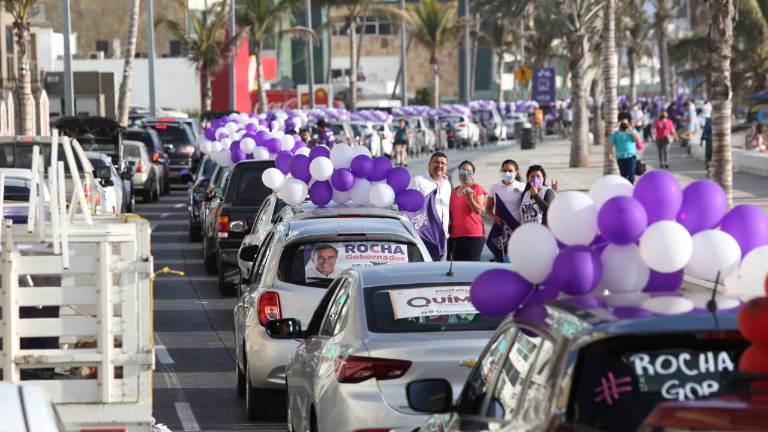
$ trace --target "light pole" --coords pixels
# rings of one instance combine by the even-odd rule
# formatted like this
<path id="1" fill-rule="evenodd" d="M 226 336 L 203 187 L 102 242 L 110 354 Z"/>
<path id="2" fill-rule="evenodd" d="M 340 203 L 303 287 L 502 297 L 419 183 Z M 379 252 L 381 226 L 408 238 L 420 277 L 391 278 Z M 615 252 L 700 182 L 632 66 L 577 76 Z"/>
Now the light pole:
<path id="1" fill-rule="evenodd" d="M 232 49 L 229 65 L 229 106 L 230 110 L 236 110 L 236 84 L 235 86 L 236 72 L 235 68 L 237 48 L 235 45 Z M 230 11 L 228 23 L 228 29 L 229 37 L 231 38 L 235 36 L 236 27 L 235 16 L 236 10 L 235 6 L 236 0 L 230 0 Z"/>
<path id="2" fill-rule="evenodd" d="M 407 57 L 406 34 L 406 29 L 405 22 L 402 22 L 400 27 L 401 61 L 401 81 L 400 85 L 401 97 L 401 106 L 407 106 L 407 82 L 406 78 L 407 66 Z M 401 12 L 405 13 L 405 0 L 400 0 L 400 8 Z"/>
<path id="3" fill-rule="evenodd" d="M 470 15 L 470 6 L 469 4 L 470 0 L 464 0 L 464 16 L 466 21 L 464 31 L 464 45 L 465 49 L 464 64 L 465 79 L 464 83 L 465 101 L 468 105 L 471 99 L 471 52 L 470 23 L 469 19 Z"/>
<path id="4" fill-rule="evenodd" d="M 156 117 L 157 115 L 156 93 L 155 72 L 155 55 L 154 32 L 154 23 L 153 0 L 147 0 L 147 35 L 148 57 L 149 89 L 149 99 L 150 107 L 149 107 L 151 116 Z"/>
<path id="5" fill-rule="evenodd" d="M 315 109 L 314 90 L 314 66 L 313 39 L 309 35 L 307 38 L 307 78 L 309 98 L 309 109 Z M 306 25 L 310 29 L 312 29 L 311 0 L 305 0 Z M 296 96 L 300 98 L 301 94 Z"/>
<path id="6" fill-rule="evenodd" d="M 75 114 L 72 67 L 71 58 L 71 17 L 69 0 L 62 0 L 63 29 L 64 31 L 64 114 L 67 116 L 72 116 Z"/>

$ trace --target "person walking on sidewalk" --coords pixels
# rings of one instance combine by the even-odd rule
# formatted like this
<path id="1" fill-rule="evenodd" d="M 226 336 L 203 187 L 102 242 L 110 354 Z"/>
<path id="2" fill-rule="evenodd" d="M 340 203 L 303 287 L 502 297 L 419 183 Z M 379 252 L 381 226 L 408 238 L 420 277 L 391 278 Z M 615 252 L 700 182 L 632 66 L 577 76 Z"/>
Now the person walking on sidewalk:
<path id="1" fill-rule="evenodd" d="M 503 162 L 501 168 L 501 180 L 491 186 L 489 194 L 486 200 L 485 211 L 488 217 L 494 221 L 486 243 L 494 254 L 495 261 L 503 262 L 506 255 L 508 240 L 514 230 L 520 223 L 520 207 L 525 186 L 519 173 L 519 168 L 516 161 L 509 159 Z"/>
<path id="2" fill-rule="evenodd" d="M 641 138 L 630 126 L 628 120 L 622 120 L 619 124 L 619 130 L 613 132 L 610 138 L 612 145 L 609 149 L 609 152 L 615 155 L 621 176 L 634 183 L 636 169 L 637 167 L 637 143 Z"/>
<path id="3" fill-rule="evenodd" d="M 408 146 L 411 133 L 405 119 L 400 119 L 398 127 L 395 128 L 394 144 L 395 156 L 395 165 L 408 167 Z"/>
<path id="4" fill-rule="evenodd" d="M 543 141 L 544 135 L 544 113 L 542 108 L 537 106 L 533 113 L 535 130 L 538 141 Z"/>
<path id="5" fill-rule="evenodd" d="M 448 159 L 445 153 L 439 151 L 432 153 L 427 167 L 427 171 L 422 174 L 413 177 L 410 187 L 419 191 L 422 195 L 426 196 L 437 189 L 435 200 L 436 208 L 440 219 L 442 223 L 446 239 L 448 239 L 450 218 L 450 200 L 452 188 L 451 184 L 447 176 L 447 169 Z"/>
<path id="6" fill-rule="evenodd" d="M 452 190 L 450 201 L 450 226 L 449 251 L 454 261 L 480 261 L 483 247 L 485 243 L 485 234 L 483 221 L 481 215 L 486 203 L 486 191 L 474 181 L 475 167 L 471 161 L 463 161 L 458 168 L 460 184 Z"/>
<path id="7" fill-rule="evenodd" d="M 674 141 L 676 137 L 675 127 L 671 120 L 669 120 L 665 111 L 661 111 L 658 119 L 654 125 L 654 129 L 655 141 L 657 146 L 659 158 L 659 167 L 669 169 L 668 153 L 669 155 L 669 147 Z"/>
<path id="8" fill-rule="evenodd" d="M 528 169 L 526 175 L 527 181 L 521 201 L 520 210 L 520 220 L 522 224 L 529 223 L 538 223 L 547 225 L 547 211 L 550 205 L 555 198 L 555 190 L 546 184 L 546 173 L 544 169 L 541 165 L 531 165 Z"/>

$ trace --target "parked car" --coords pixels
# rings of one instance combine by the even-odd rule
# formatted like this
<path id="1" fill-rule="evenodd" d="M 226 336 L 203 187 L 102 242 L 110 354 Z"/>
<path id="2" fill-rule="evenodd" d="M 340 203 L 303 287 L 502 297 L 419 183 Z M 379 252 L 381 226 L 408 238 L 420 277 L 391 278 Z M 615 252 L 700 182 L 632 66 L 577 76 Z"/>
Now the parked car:
<path id="1" fill-rule="evenodd" d="M 439 122 L 442 124 L 448 123 L 455 129 L 457 137 L 461 140 L 463 146 L 477 146 L 480 142 L 480 134 L 479 127 L 473 122 L 469 116 L 457 114 L 439 116 Z"/>
<path id="2" fill-rule="evenodd" d="M 382 155 L 382 139 L 378 132 L 374 128 L 371 122 L 363 121 L 354 121 L 349 123 L 357 142 L 357 144 L 365 146 L 371 153 L 374 157 Z"/>
<path id="3" fill-rule="evenodd" d="M 384 264 L 430 261 L 429 253 L 419 237 L 413 235 L 414 230 L 398 220 L 379 219 L 374 220 L 363 217 L 350 217 L 321 222 L 314 220 L 286 221 L 274 226 L 263 243 L 249 276 L 247 292 L 241 297 L 234 311 L 238 394 L 245 396 L 248 415 L 252 420 L 278 416 L 284 413 L 285 369 L 298 344 L 296 340 L 282 340 L 270 338 L 264 327 L 269 321 L 287 316 L 307 322 L 332 281 L 346 268 Z"/>
<path id="4" fill-rule="evenodd" d="M 237 255 L 237 261 L 240 274 L 240 279 L 238 291 L 238 297 L 244 290 L 244 282 L 248 280 L 248 274 L 257 255 L 260 247 L 264 239 L 271 229 L 273 225 L 281 220 L 281 215 L 284 216 L 283 210 L 287 208 L 291 215 L 294 211 L 294 207 L 286 204 L 276 193 L 271 193 L 263 202 L 256 214 L 251 225 L 250 232 L 244 237 Z"/>
<path id="5" fill-rule="evenodd" d="M 503 122 L 505 126 L 506 130 L 506 139 L 514 139 L 518 132 L 518 128 L 522 126 L 527 120 L 527 116 L 523 113 L 512 113 L 504 117 Z"/>
<path id="6" fill-rule="evenodd" d="M 330 130 L 334 135 L 336 143 L 346 143 L 352 145 L 355 139 L 354 133 L 348 121 L 328 121 L 327 125 Z"/>
<path id="7" fill-rule="evenodd" d="M 332 283 L 307 325 L 294 318 L 270 321 L 265 328 L 272 338 L 301 340 L 286 371 L 289 428 L 299 431 L 413 430 L 427 419 L 408 408 L 404 384 L 418 378 L 439 376 L 449 381 L 454 389 L 460 389 L 470 370 L 469 362 L 478 356 L 503 318 L 482 315 L 475 310 L 469 298 L 470 284 L 482 272 L 503 266 L 490 263 L 457 263 L 437 262 L 348 270 Z"/>
<path id="8" fill-rule="evenodd" d="M 66 432 L 67 430 L 50 398 L 42 387 L 28 384 L 22 385 L 0 382 L 0 406 L 2 406 L 2 416 L 0 416 L 0 431 L 19 432 Z"/>
<path id="9" fill-rule="evenodd" d="M 498 111 L 495 107 L 490 109 L 481 109 L 473 111 L 473 120 L 480 127 L 484 127 L 486 135 L 490 141 L 497 141 L 506 137 L 506 128 Z"/>
<path id="10" fill-rule="evenodd" d="M 423 153 L 430 153 L 436 150 L 436 134 L 424 117 L 416 116 L 404 116 L 406 117 L 395 118 L 392 123 L 393 126 L 398 124 L 401 118 L 406 120 L 412 133 L 413 139 L 409 151 L 413 154 L 417 155 Z"/>
<path id="11" fill-rule="evenodd" d="M 378 134 L 380 138 L 381 144 L 381 155 L 393 155 L 394 137 L 394 133 L 389 123 L 379 122 L 371 122 L 373 128 Z"/>
<path id="12" fill-rule="evenodd" d="M 30 200 L 32 172 L 30 169 L 17 168 L 0 168 L 0 174 L 4 174 L 5 178 L 3 193 L 3 202 L 1 219 L 5 219 L 12 220 L 14 224 L 26 224 L 28 220 L 29 198 Z M 46 202 L 50 202 L 50 193 L 44 181 L 37 190 L 37 195 L 38 199 L 42 198 Z"/>
<path id="13" fill-rule="evenodd" d="M 684 400 L 712 395 L 735 372 L 741 353 L 747 345 L 738 332 L 735 311 L 721 311 L 714 314 L 693 311 L 677 315 L 654 315 L 638 307 L 609 307 L 612 297 L 589 296 L 547 302 L 543 305 L 534 305 L 505 320 L 490 340 L 454 404 L 452 385 L 437 374 L 432 377 L 410 382 L 406 388 L 410 407 L 416 411 L 436 413 L 420 428 L 421 432 L 492 430 L 500 431 L 541 430 L 575 431 L 579 430 L 622 431 L 635 430 L 654 407 L 666 400 Z M 711 290 L 696 293 L 706 296 Z"/>
<path id="14" fill-rule="evenodd" d="M 208 199 L 208 188 L 214 173 L 218 165 L 213 160 L 209 155 L 206 155 L 199 165 L 194 177 L 190 173 L 182 179 L 193 183 L 188 191 L 188 229 L 190 241 L 195 242 L 201 240 L 202 223 L 203 219 L 202 214 L 202 203 Z"/>
<path id="15" fill-rule="evenodd" d="M 144 203 L 157 201 L 161 192 L 160 178 L 158 178 L 149 154 L 143 142 L 123 140 L 124 150 L 124 156 L 133 172 L 132 180 L 134 192 L 140 194 Z"/>
<path id="16" fill-rule="evenodd" d="M 103 196 L 97 198 L 97 206 L 99 199 L 103 200 L 106 207 L 106 213 L 111 214 L 130 213 L 134 211 L 135 207 L 133 192 L 133 186 L 131 177 L 126 178 L 125 175 L 121 176 L 117 171 L 112 163 L 110 157 L 102 153 L 87 151 L 86 155 L 93 168 L 94 176 L 100 183 L 103 189 Z"/>
<path id="17" fill-rule="evenodd" d="M 198 148 L 191 127 L 182 119 L 169 117 L 165 118 L 152 118 L 144 119 L 142 123 L 144 126 L 155 130 L 159 136 L 169 159 L 169 177 L 172 182 L 180 183 L 182 174 L 191 172 L 195 170 L 199 161 L 201 154 Z"/>
<path id="18" fill-rule="evenodd" d="M 208 188 L 205 199 L 202 204 L 201 209 L 201 214 L 202 228 L 201 232 L 202 240 L 202 256 L 204 265 L 208 274 L 216 274 L 218 267 L 218 263 L 216 257 L 216 237 L 218 226 L 218 208 L 224 196 L 225 191 L 231 175 L 231 169 L 229 169 L 218 166 L 214 173 Z"/>
<path id="19" fill-rule="evenodd" d="M 123 140 L 140 141 L 144 144 L 149 155 L 152 163 L 151 167 L 154 172 L 157 179 L 159 179 L 161 194 L 166 195 L 170 193 L 169 164 L 169 160 L 159 136 L 155 130 L 150 128 L 128 128 L 123 134 Z"/>

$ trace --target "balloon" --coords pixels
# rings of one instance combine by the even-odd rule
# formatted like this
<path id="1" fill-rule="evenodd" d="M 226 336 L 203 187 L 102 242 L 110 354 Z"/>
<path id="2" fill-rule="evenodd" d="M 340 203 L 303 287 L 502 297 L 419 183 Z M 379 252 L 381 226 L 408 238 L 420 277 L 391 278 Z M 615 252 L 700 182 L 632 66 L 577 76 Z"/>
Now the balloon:
<path id="1" fill-rule="evenodd" d="M 597 179 L 589 190 L 588 194 L 599 210 L 604 203 L 610 199 L 617 196 L 632 196 L 633 186 L 627 179 L 618 175 L 607 175 Z"/>
<path id="2" fill-rule="evenodd" d="M 347 203 L 350 199 L 350 193 L 348 192 L 344 192 L 333 189 L 332 199 L 336 204 L 341 205 Z"/>
<path id="3" fill-rule="evenodd" d="M 351 171 L 354 176 L 358 178 L 368 178 L 371 174 L 373 170 L 373 160 L 370 156 L 364 155 L 358 155 L 353 158 L 350 165 Z"/>
<path id="4" fill-rule="evenodd" d="M 332 162 L 328 158 L 324 157 L 318 157 L 311 161 L 309 166 L 309 170 L 313 179 L 323 181 L 330 179 L 333 173 L 334 169 Z"/>
<path id="5" fill-rule="evenodd" d="M 262 147 L 256 147 L 253 152 L 253 159 L 256 160 L 266 160 L 270 158 L 269 152 L 266 148 Z"/>
<path id="6" fill-rule="evenodd" d="M 233 122 L 227 122 L 225 125 L 225 129 L 229 132 L 234 132 L 238 130 L 239 129 L 239 125 L 237 123 Z"/>
<path id="7" fill-rule="evenodd" d="M 369 199 L 371 204 L 376 207 L 382 208 L 386 208 L 391 207 L 394 202 L 395 198 L 395 192 L 388 184 L 379 183 L 372 186 L 369 192 Z"/>
<path id="8" fill-rule="evenodd" d="M 332 161 L 335 168 L 349 168 L 352 160 L 354 156 L 352 150 L 348 144 L 344 143 L 338 143 L 330 150 L 330 160 Z"/>
<path id="9" fill-rule="evenodd" d="M 226 149 L 225 149 L 218 152 L 218 157 L 217 162 L 223 167 L 230 167 L 234 165 L 234 163 L 232 160 L 231 154 L 230 150 Z"/>
<path id="10" fill-rule="evenodd" d="M 722 221 L 720 229 L 725 232 L 729 233 L 739 243 L 742 252 L 742 256 L 746 256 L 749 252 L 758 247 L 768 245 L 768 220 L 760 207 L 750 204 L 743 204 L 735 207 L 725 215 Z"/>
<path id="11" fill-rule="evenodd" d="M 266 145 L 267 141 L 272 138 L 271 137 L 269 133 L 263 130 L 258 130 L 253 136 L 254 139 L 257 145 L 257 146 L 266 147 Z"/>
<path id="12" fill-rule="evenodd" d="M 651 297 L 648 294 L 639 292 L 631 292 L 627 293 L 623 293 L 611 294 L 604 296 L 607 305 L 611 307 L 622 307 L 639 306 L 644 301 Z"/>
<path id="13" fill-rule="evenodd" d="M 333 194 L 333 189 L 329 181 L 316 181 L 309 190 L 309 196 L 311 201 L 316 205 L 320 206 L 324 206 L 330 202 L 332 198 Z"/>
<path id="14" fill-rule="evenodd" d="M 559 194 L 550 206 L 547 215 L 548 225 L 555 237 L 567 245 L 589 245 L 597 234 L 597 208 L 589 196 L 583 192 L 567 191 Z"/>
<path id="15" fill-rule="evenodd" d="M 310 160 L 312 160 L 319 157 L 324 157 L 329 158 L 330 156 L 330 149 L 327 147 L 323 145 L 317 145 L 310 150 L 309 156 Z"/>
<path id="16" fill-rule="evenodd" d="M 232 141 L 228 138 L 224 138 L 220 140 L 222 150 L 229 150 L 231 146 Z"/>
<path id="17" fill-rule="evenodd" d="M 284 175 L 279 169 L 275 168 L 268 168 L 263 172 L 262 176 L 262 180 L 263 184 L 274 191 L 278 191 L 281 187 L 285 179 Z"/>
<path id="18" fill-rule="evenodd" d="M 204 129 L 204 135 L 208 140 L 212 141 L 218 139 L 216 136 L 216 132 L 217 132 L 214 128 L 210 127 L 208 127 Z"/>
<path id="19" fill-rule="evenodd" d="M 764 297 L 752 299 L 743 306 L 738 314 L 738 326 L 740 331 L 744 338 L 757 345 L 768 346 L 768 317 L 768 298 Z"/>
<path id="20" fill-rule="evenodd" d="M 719 276 L 720 282 L 727 276 L 737 271 L 741 260 L 741 250 L 736 240 L 727 233 L 722 231 L 709 229 L 699 232 L 692 237 L 693 243 L 693 253 L 690 261 L 685 268 L 685 273 L 696 278 L 714 282 Z"/>
<path id="21" fill-rule="evenodd" d="M 531 284 L 518 274 L 512 271 L 504 269 L 490 269 L 477 276 L 472 283 L 470 290 L 470 295 L 472 303 L 479 312 L 486 315 L 497 316 L 505 315 L 515 311 L 521 305 L 533 288 Z"/>
<path id="22" fill-rule="evenodd" d="M 587 246 L 571 246 L 561 250 L 554 262 L 553 266 L 552 275 L 548 281 L 548 285 L 553 285 L 563 292 L 570 295 L 577 296 L 585 294 L 591 291 L 596 287 L 602 276 L 602 264 L 599 257 Z"/>
<path id="23" fill-rule="evenodd" d="M 676 219 L 680 224 L 687 228 L 692 235 L 700 231 L 708 229 L 712 229 L 719 225 L 727 211 L 728 205 L 725 193 L 721 187 L 716 183 L 707 179 L 702 179 L 689 184 L 683 191 L 683 198 L 682 205 Z"/>
<path id="24" fill-rule="evenodd" d="M 290 153 L 286 152 L 281 152 L 276 156 L 275 161 L 275 167 L 280 170 L 284 174 L 288 174 L 290 171 L 290 165 L 293 157 Z"/>
<path id="25" fill-rule="evenodd" d="M 395 201 L 401 210 L 412 212 L 420 211 L 424 206 L 425 202 L 425 198 L 418 190 L 412 189 L 407 189 L 398 193 L 397 193 Z"/>
<path id="26" fill-rule="evenodd" d="M 641 306 L 644 309 L 659 315 L 677 315 L 689 312 L 694 308 L 693 302 L 689 299 L 677 296 L 657 296 L 644 301 Z"/>
<path id="27" fill-rule="evenodd" d="M 246 153 L 253 153 L 253 152 L 256 147 L 256 143 L 254 139 L 249 137 L 246 137 L 241 140 L 240 144 L 240 148 Z"/>
<path id="28" fill-rule="evenodd" d="M 683 269 L 678 271 L 669 273 L 662 273 L 654 271 L 650 271 L 650 277 L 643 291 L 646 292 L 669 292 L 678 290 L 681 286 L 683 282 L 684 273 Z"/>
<path id="29" fill-rule="evenodd" d="M 238 147 L 233 150 L 230 151 L 231 162 L 232 160 L 233 164 L 235 164 L 247 158 L 244 152 Z"/>
<path id="30" fill-rule="evenodd" d="M 739 360 L 739 371 L 743 373 L 759 374 L 761 375 L 768 374 L 768 346 L 752 345 L 743 352 Z"/>
<path id="31" fill-rule="evenodd" d="M 215 130 L 213 138 L 218 141 L 229 136 L 229 134 L 225 128 L 220 128 Z"/>
<path id="32" fill-rule="evenodd" d="M 295 151 L 295 155 L 301 155 L 309 157 L 310 153 L 310 149 L 308 147 L 304 146 L 299 148 Z"/>
<path id="33" fill-rule="evenodd" d="M 285 202 L 290 205 L 298 205 L 304 202 L 308 193 L 308 189 L 306 184 L 300 180 L 293 178 L 285 180 L 277 195 Z"/>
<path id="34" fill-rule="evenodd" d="M 536 325 L 545 325 L 548 314 L 546 307 L 540 304 L 526 302 L 526 303 L 520 310 L 515 313 L 515 321 Z"/>
<path id="35" fill-rule="evenodd" d="M 310 159 L 306 156 L 301 155 L 297 155 L 292 158 L 289 168 L 289 172 L 294 178 L 298 179 L 308 184 L 311 179 L 310 169 Z"/>
<path id="36" fill-rule="evenodd" d="M 672 273 L 684 268 L 689 262 L 693 253 L 693 241 L 688 231 L 681 225 L 674 221 L 664 220 L 650 225 L 641 237 L 639 245 L 642 258 L 646 265 L 653 270 L 665 273 Z"/>
<path id="37" fill-rule="evenodd" d="M 350 194 L 350 198 L 355 205 L 360 206 L 366 206 L 369 202 L 369 195 L 371 187 L 371 183 L 369 181 L 362 179 L 358 179 L 353 187 L 349 192 Z"/>
<path id="38" fill-rule="evenodd" d="M 607 246 L 601 255 L 601 260 L 603 267 L 603 277 L 600 286 L 608 290 L 613 293 L 625 293 L 640 292 L 646 285 L 650 276 L 650 270 L 646 264 L 642 261 L 640 252 L 638 247 L 634 244 L 626 245 L 614 245 L 612 244 Z"/>
<path id="39" fill-rule="evenodd" d="M 370 150 L 366 147 L 361 145 L 357 146 L 353 146 L 351 152 L 352 150 L 353 159 L 357 157 L 362 155 L 371 158 L 371 154 Z"/>
<path id="40" fill-rule="evenodd" d="M 640 177 L 635 186 L 633 195 L 645 208 L 647 213 L 649 225 L 662 220 L 675 220 L 683 202 L 683 193 L 676 178 L 667 171 L 659 170 L 653 170 Z"/>
<path id="41" fill-rule="evenodd" d="M 639 318 L 650 317 L 654 314 L 642 308 L 636 307 L 617 307 L 612 310 L 613 314 L 616 318 L 622 319 Z"/>
<path id="42" fill-rule="evenodd" d="M 550 284 L 549 279 L 542 282 L 544 283 L 538 285 L 534 285 L 533 292 L 524 303 L 527 305 L 544 302 L 558 298 L 559 290 L 555 284 Z"/>
<path id="43" fill-rule="evenodd" d="M 280 152 L 282 147 L 282 142 L 277 138 L 269 138 L 271 139 L 266 140 L 265 146 L 270 153 L 273 154 Z"/>
<path id="44" fill-rule="evenodd" d="M 284 135 L 281 139 L 281 144 L 282 142 L 281 149 L 283 151 L 289 151 L 293 148 L 296 143 L 293 137 L 289 135 Z"/>
<path id="45" fill-rule="evenodd" d="M 202 154 L 208 154 L 212 149 L 212 142 L 205 139 L 200 143 L 199 148 Z"/>
<path id="46" fill-rule="evenodd" d="M 397 168 L 392 168 L 387 176 L 387 184 L 397 193 L 401 192 L 407 188 L 410 182 L 410 175 L 407 169 L 403 167 L 395 167 Z"/>
<path id="47" fill-rule="evenodd" d="M 766 277 L 768 277 L 768 245 L 753 249 L 749 254 L 747 254 L 741 262 L 740 271 L 740 280 L 738 285 L 738 294 L 740 298 L 747 299 L 765 295 L 765 291 Z"/>
<path id="48" fill-rule="evenodd" d="M 211 148 L 210 153 L 216 153 L 222 150 L 223 148 L 220 142 L 219 141 L 215 141 L 211 143 Z"/>
<path id="49" fill-rule="evenodd" d="M 647 215 L 645 210 L 640 202 L 633 198 L 628 196 L 617 196 L 606 201 L 598 213 L 598 224 L 602 237 L 606 240 L 611 243 L 622 245 L 634 243 L 640 236 L 647 227 Z"/>
<path id="50" fill-rule="evenodd" d="M 335 169 L 331 177 L 331 183 L 334 189 L 338 190 L 343 192 L 348 191 L 353 187 L 355 181 L 355 177 L 349 169 L 343 168 Z"/>
<path id="51" fill-rule="evenodd" d="M 374 181 L 378 181 L 385 180 L 389 172 L 392 168 L 392 163 L 386 156 L 380 156 L 373 159 L 373 170 L 367 180 Z"/>
<path id="52" fill-rule="evenodd" d="M 550 273 L 558 251 L 557 244 L 551 232 L 544 225 L 531 223 L 522 225 L 515 230 L 509 239 L 508 248 L 508 254 L 512 268 L 530 282 L 536 284 L 542 283 Z"/>

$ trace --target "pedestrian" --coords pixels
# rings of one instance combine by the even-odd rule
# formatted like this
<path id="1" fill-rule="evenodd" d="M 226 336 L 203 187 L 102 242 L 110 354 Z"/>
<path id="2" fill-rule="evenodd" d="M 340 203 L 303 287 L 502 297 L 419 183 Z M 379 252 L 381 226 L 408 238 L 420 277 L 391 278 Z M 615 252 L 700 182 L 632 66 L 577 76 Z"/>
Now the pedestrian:
<path id="1" fill-rule="evenodd" d="M 508 239 L 511 234 L 520 223 L 520 207 L 526 184 L 521 179 L 518 163 L 514 160 L 508 159 L 501 164 L 501 180 L 491 186 L 485 205 L 486 215 L 494 221 L 488 240 L 493 246 L 489 245 L 496 261 L 503 262 L 506 255 Z"/>
<path id="2" fill-rule="evenodd" d="M 445 236 L 448 239 L 450 219 L 450 200 L 452 189 L 451 184 L 447 176 L 448 159 L 446 154 L 440 151 L 432 153 L 428 164 L 427 171 L 422 174 L 414 176 L 411 183 L 411 188 L 418 190 L 421 194 L 425 196 L 436 190 L 435 202 L 438 215 L 442 223 Z"/>
<path id="3" fill-rule="evenodd" d="M 324 145 L 332 149 L 335 144 L 335 137 L 333 133 L 329 128 L 328 123 L 324 119 L 320 119 L 317 123 L 317 136 L 313 143 L 310 147 L 314 147 L 316 145 Z"/>
<path id="4" fill-rule="evenodd" d="M 536 132 L 537 140 L 543 141 L 544 135 L 544 113 L 541 107 L 537 106 L 536 107 L 533 113 L 535 130 Z"/>
<path id="5" fill-rule="evenodd" d="M 630 113 L 631 120 L 632 126 L 638 134 L 642 133 L 643 122 L 644 118 L 644 114 L 639 104 L 636 104 Z"/>
<path id="6" fill-rule="evenodd" d="M 704 146 L 705 150 L 705 170 L 707 171 L 707 175 L 709 178 L 709 166 L 711 162 L 713 153 L 712 150 L 712 121 L 711 117 L 705 117 L 705 121 L 704 126 L 702 132 L 700 146 Z M 703 110 L 703 115 L 706 115 L 706 110 Z"/>
<path id="7" fill-rule="evenodd" d="M 615 155 L 621 176 L 634 183 L 635 173 L 637 166 L 637 143 L 640 139 L 639 135 L 630 127 L 628 120 L 624 120 L 619 123 L 619 129 L 611 135 L 610 140 L 612 144 L 609 148 L 609 153 Z"/>
<path id="8" fill-rule="evenodd" d="M 698 123 L 696 109 L 695 104 L 691 100 L 687 100 L 684 105 L 685 113 L 685 119 L 686 135 L 681 141 L 681 146 L 684 147 L 688 145 L 692 141 L 696 131 L 698 127 Z"/>
<path id="9" fill-rule="evenodd" d="M 300 129 L 300 133 L 299 134 L 301 141 L 305 144 L 309 145 L 311 141 L 311 134 L 308 127 L 307 129 L 306 127 Z"/>
<path id="10" fill-rule="evenodd" d="M 471 161 L 464 161 L 458 166 L 458 171 L 460 184 L 452 190 L 450 201 L 450 228 L 449 251 L 454 261 L 480 261 L 483 247 L 485 243 L 485 234 L 483 220 L 481 215 L 486 203 L 486 191 L 474 181 L 475 167 Z"/>
<path id="11" fill-rule="evenodd" d="M 765 140 L 763 134 L 764 129 L 762 124 L 756 124 L 752 139 L 751 140 L 749 148 L 750 151 L 761 153 L 766 151 L 766 147 Z"/>
<path id="12" fill-rule="evenodd" d="M 550 205 L 555 198 L 555 190 L 546 184 L 546 173 L 544 169 L 541 165 L 531 165 L 528 169 L 526 175 L 527 183 L 525 187 L 520 206 L 520 221 L 522 224 L 529 223 L 538 223 L 546 225 L 547 221 L 547 211 Z"/>
<path id="13" fill-rule="evenodd" d="M 398 123 L 398 127 L 395 128 L 394 144 L 395 158 L 395 165 L 407 167 L 408 165 L 408 146 L 410 139 L 411 133 L 405 119 L 400 119 Z"/>
<path id="14" fill-rule="evenodd" d="M 657 146 L 659 158 L 659 167 L 669 169 L 669 159 L 668 161 L 669 146 L 674 142 L 676 135 L 674 124 L 669 120 L 665 111 L 661 111 L 658 119 L 654 125 L 654 129 L 655 141 Z"/>
<path id="15" fill-rule="evenodd" d="M 562 115 L 563 129 L 563 138 L 566 139 L 570 138 L 571 133 L 572 121 L 572 110 L 569 104 L 564 107 Z"/>

